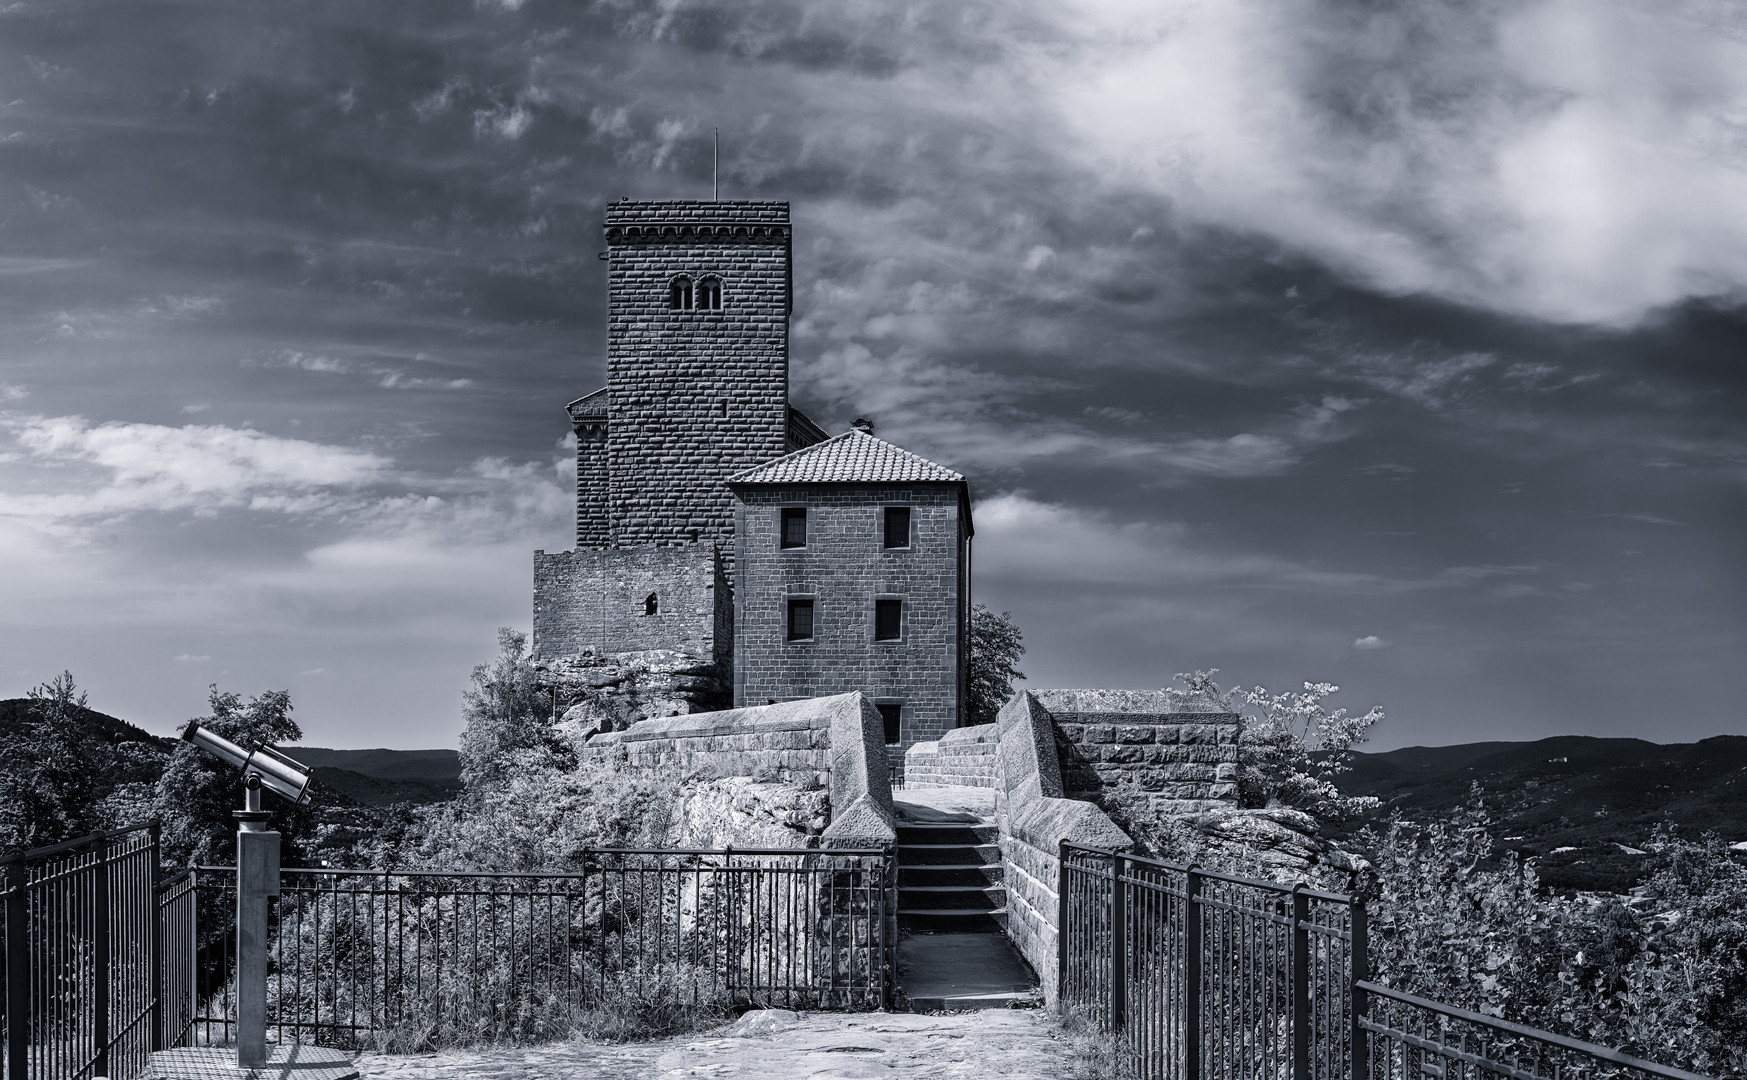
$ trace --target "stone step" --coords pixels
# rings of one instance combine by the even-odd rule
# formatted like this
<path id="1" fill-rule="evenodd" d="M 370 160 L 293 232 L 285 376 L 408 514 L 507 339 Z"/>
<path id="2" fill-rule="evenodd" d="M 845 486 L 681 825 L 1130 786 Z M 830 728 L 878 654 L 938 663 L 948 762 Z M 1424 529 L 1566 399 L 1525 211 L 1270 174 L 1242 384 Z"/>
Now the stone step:
<path id="1" fill-rule="evenodd" d="M 933 865 L 956 865 L 978 863 L 989 865 L 1001 863 L 1000 847 L 993 843 L 982 844 L 946 843 L 900 843 L 897 849 L 897 861 L 900 868 Z"/>
<path id="2" fill-rule="evenodd" d="M 964 909 L 906 908 L 900 906 L 898 920 L 900 928 L 915 931 L 978 933 L 1003 933 L 1007 925 L 1007 911 L 1003 908 L 991 911 Z"/>
<path id="3" fill-rule="evenodd" d="M 1003 867 L 998 861 L 993 863 L 938 864 L 914 866 L 900 865 L 898 872 L 898 884 L 900 888 L 915 886 L 951 885 L 977 887 L 1001 883 L 1003 879 Z"/>
<path id="4" fill-rule="evenodd" d="M 911 844 L 933 845 L 951 843 L 973 845 L 997 843 L 999 835 L 998 827 L 993 823 L 980 824 L 948 822 L 932 823 L 900 822 L 897 827 L 897 840 L 900 847 Z"/>
<path id="5" fill-rule="evenodd" d="M 954 885 L 941 886 L 899 887 L 898 900 L 900 912 L 907 909 L 944 910 L 976 910 L 989 911 L 1005 907 L 1005 889 L 1000 886 L 977 888 Z"/>

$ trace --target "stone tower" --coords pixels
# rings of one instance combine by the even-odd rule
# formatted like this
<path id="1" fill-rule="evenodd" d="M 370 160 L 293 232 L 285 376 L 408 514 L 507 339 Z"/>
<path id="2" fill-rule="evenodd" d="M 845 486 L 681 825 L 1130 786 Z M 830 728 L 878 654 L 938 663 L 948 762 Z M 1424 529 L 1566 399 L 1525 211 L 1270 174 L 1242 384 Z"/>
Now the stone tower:
<path id="1" fill-rule="evenodd" d="M 825 433 L 788 403 L 788 335 L 792 295 L 790 206 L 780 201 L 625 201 L 608 206 L 604 226 L 608 265 L 607 386 L 570 403 L 568 410 L 577 439 L 576 549 L 535 555 L 534 649 L 543 656 L 666 650 L 713 657 L 724 673 L 732 655 L 732 608 L 734 501 L 726 477 L 825 439 Z"/>
<path id="2" fill-rule="evenodd" d="M 790 206 L 779 201 L 625 201 L 607 207 L 605 226 L 609 275 L 607 390 L 577 402 L 571 413 L 579 431 L 578 544 L 623 546 L 718 541 L 729 559 L 734 504 L 725 477 L 794 450 L 788 397 L 788 335 L 792 294 Z"/>

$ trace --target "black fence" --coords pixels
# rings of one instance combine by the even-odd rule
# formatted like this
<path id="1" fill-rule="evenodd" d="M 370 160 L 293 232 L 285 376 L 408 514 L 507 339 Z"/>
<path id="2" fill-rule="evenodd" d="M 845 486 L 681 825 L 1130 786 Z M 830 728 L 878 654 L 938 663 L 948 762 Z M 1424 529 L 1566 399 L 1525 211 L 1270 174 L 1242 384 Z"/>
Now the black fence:
<path id="1" fill-rule="evenodd" d="M 1060 851 L 1058 990 L 1062 1004 L 1085 1012 L 1118 1036 L 1134 1070 L 1143 1080 L 1703 1080 L 1696 1074 L 1647 1062 L 1601 1047 L 1444 1005 L 1369 980 L 1365 905 L 1343 895 L 1239 877 L 1064 842 Z"/>
<path id="2" fill-rule="evenodd" d="M 580 873 L 561 874 L 287 869 L 270 912 L 268 1027 L 280 1039 L 345 1048 L 389 1044 L 412 1046 L 561 1034 L 585 1011 L 600 1007 L 655 1009 L 702 1005 L 729 1008 L 754 1004 L 799 1008 L 878 1009 L 891 1001 L 895 942 L 891 927 L 892 858 L 885 851 L 765 850 L 686 851 L 602 849 L 585 853 Z M 231 923 L 201 924 L 204 943 L 192 1037 L 201 1043 L 230 1041 L 236 1021 Z M 201 911 L 230 916 L 225 901 L 234 892 L 234 868 L 202 867 L 196 872 Z"/>
<path id="3" fill-rule="evenodd" d="M 167 884 L 160 882 L 157 827 L 141 826 L 94 835 L 8 857 L 0 893 L 4 924 L 0 939 L 0 966 L 4 967 L 3 1007 L 5 1055 L 0 1074 L 8 1080 L 69 1080 L 97 1076 L 127 1078 L 141 1071 L 152 1051 L 174 1043 L 187 1010 L 166 1009 L 166 982 L 192 973 L 187 963 L 169 959 L 177 946 L 192 940 L 191 884 L 186 877 Z"/>

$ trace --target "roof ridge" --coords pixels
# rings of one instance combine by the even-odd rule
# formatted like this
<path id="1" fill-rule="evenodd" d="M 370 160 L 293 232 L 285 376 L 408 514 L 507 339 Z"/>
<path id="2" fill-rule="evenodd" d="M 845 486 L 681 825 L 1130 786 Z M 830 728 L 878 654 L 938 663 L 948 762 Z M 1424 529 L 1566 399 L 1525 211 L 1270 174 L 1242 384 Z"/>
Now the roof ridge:
<path id="1" fill-rule="evenodd" d="M 853 429 L 727 477 L 727 483 L 884 482 L 964 482 L 964 475 L 863 430 Z"/>

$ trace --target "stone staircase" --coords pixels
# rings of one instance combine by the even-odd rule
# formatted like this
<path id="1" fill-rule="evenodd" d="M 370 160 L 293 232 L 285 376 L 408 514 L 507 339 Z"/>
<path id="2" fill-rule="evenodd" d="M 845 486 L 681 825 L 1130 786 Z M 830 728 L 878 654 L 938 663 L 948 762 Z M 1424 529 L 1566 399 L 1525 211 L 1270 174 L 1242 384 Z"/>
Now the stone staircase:
<path id="1" fill-rule="evenodd" d="M 900 929 L 941 933 L 1001 933 L 1005 930 L 1007 914 L 997 827 L 991 822 L 901 820 L 898 827 L 898 922 Z"/>

